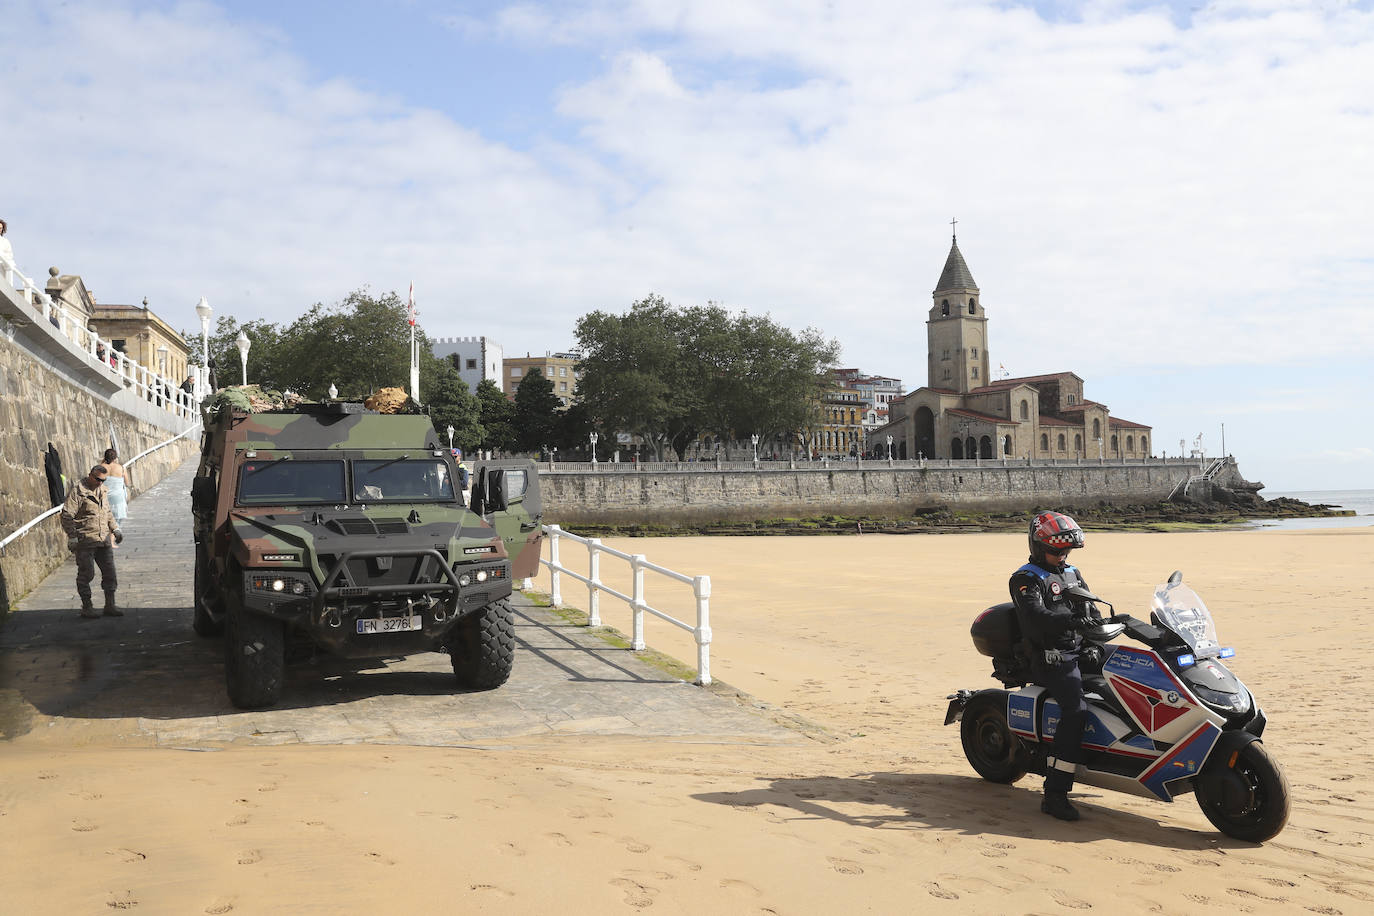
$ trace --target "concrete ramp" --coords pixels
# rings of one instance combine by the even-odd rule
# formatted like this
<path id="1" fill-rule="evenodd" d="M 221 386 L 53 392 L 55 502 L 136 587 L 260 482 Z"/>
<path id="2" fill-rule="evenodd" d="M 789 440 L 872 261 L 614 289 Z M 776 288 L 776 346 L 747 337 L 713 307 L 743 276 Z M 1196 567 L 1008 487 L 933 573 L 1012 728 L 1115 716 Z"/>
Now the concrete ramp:
<path id="1" fill-rule="evenodd" d="M 23 600 L 0 629 L 0 738 L 14 739 L 38 733 L 69 743 L 210 747 L 228 744 L 326 744 L 493 745 L 516 739 L 595 735 L 669 737 L 711 742 L 784 743 L 808 741 L 802 731 L 783 725 L 787 718 L 744 697 L 689 685 L 516 595 L 517 652 L 512 680 L 496 691 L 466 692 L 456 688 L 447 656 L 434 652 L 406 658 L 342 659 L 308 654 L 290 661 L 283 701 L 272 710 L 247 712 L 234 709 L 224 692 L 223 640 L 198 638 L 191 629 L 193 558 L 188 493 L 195 462 L 189 462 L 131 504 L 124 542 L 116 552 L 123 618 L 80 619 L 71 559 Z"/>

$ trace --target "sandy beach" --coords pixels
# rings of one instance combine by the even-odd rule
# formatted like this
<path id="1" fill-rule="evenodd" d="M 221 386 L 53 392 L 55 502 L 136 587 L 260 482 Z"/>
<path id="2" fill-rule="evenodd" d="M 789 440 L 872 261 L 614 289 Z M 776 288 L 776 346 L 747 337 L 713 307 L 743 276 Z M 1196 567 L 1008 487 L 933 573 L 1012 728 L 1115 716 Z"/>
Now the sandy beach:
<path id="1" fill-rule="evenodd" d="M 1073 557 L 1093 589 L 1120 609 L 1144 617 L 1153 587 L 1175 569 L 1208 601 L 1224 642 L 1236 645 L 1235 669 L 1270 716 L 1264 742 L 1283 765 L 1294 795 L 1287 830 L 1262 847 L 1216 833 L 1187 795 L 1171 805 L 1082 786 L 1074 793 L 1084 820 L 1064 825 L 1039 813 L 1039 776 L 1006 788 L 980 780 L 963 758 L 957 728 L 942 726 L 948 693 L 997 685 L 968 639 L 968 625 L 981 608 L 1005 599 L 1007 576 L 1025 557 L 1025 536 L 1010 534 L 613 540 L 605 543 L 684 573 L 712 576 L 712 672 L 717 679 L 816 726 L 787 746 L 575 735 L 463 747 L 347 746 L 226 747 L 202 752 L 123 746 L 98 723 L 54 741 L 42 727 L 0 748 L 0 912 L 93 913 L 123 908 L 150 913 L 831 913 L 1283 912 L 1374 913 L 1374 765 L 1363 647 L 1374 643 L 1374 528 L 1159 534 L 1088 533 L 1088 547 Z M 690 636 L 650 619 L 648 644 L 688 663 L 696 657 Z M 650 603 L 688 618 L 690 590 L 650 581 Z M 603 622 L 629 632 L 628 612 L 603 598 Z M 586 589 L 565 581 L 564 600 L 585 608 Z M 603 578 L 626 588 L 620 564 L 603 561 Z"/>

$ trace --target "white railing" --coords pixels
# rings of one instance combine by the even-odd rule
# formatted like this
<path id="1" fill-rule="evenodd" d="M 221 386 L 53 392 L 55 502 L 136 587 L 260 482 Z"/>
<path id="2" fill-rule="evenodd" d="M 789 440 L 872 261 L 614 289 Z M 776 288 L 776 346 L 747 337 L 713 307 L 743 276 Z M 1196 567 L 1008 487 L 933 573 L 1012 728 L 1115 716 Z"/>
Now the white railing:
<path id="1" fill-rule="evenodd" d="M 0 541 L 0 555 L 3 555 L 4 549 L 10 544 L 20 539 L 43 520 L 60 512 L 63 507 L 59 505 L 51 508 L 28 522 Z M 200 427 L 200 423 L 195 423 L 180 434 L 151 447 L 138 454 L 123 464 L 126 469 L 132 467 L 139 459 L 188 435 Z"/>
<path id="2" fill-rule="evenodd" d="M 134 361 L 121 351 L 115 349 L 111 341 L 103 339 L 87 327 L 87 317 L 75 315 L 62 304 L 54 300 L 31 279 L 18 270 L 14 262 L 0 252 L 0 277 L 11 289 L 20 289 L 25 304 L 34 307 L 37 316 L 46 321 L 60 334 L 86 353 L 91 362 L 115 374 L 127 388 L 133 388 L 138 395 L 188 420 L 195 420 L 198 416 L 197 403 L 194 394 L 183 390 L 169 378 Z"/>
<path id="3" fill-rule="evenodd" d="M 549 559 L 540 562 L 550 570 L 551 582 L 550 600 L 555 607 L 563 606 L 560 576 L 567 575 L 588 586 L 588 626 L 601 626 L 599 593 L 604 592 L 627 603 L 633 613 L 631 647 L 637 651 L 644 650 L 644 613 L 649 613 L 693 634 L 697 647 L 697 685 L 710 685 L 709 647 L 713 636 L 709 621 L 709 602 L 711 589 L 710 576 L 688 576 L 651 563 L 641 554 L 628 554 L 603 545 L 600 539 L 579 537 L 562 530 L 558 525 L 545 525 L 542 529 L 549 537 Z M 649 605 L 645 599 L 645 571 L 653 572 L 693 587 L 696 611 L 696 625 L 689 624 Z M 629 562 L 632 575 L 632 593 L 627 595 L 604 584 L 600 578 L 600 558 L 603 553 Z M 588 576 L 560 565 L 560 543 L 564 538 L 588 547 Z"/>

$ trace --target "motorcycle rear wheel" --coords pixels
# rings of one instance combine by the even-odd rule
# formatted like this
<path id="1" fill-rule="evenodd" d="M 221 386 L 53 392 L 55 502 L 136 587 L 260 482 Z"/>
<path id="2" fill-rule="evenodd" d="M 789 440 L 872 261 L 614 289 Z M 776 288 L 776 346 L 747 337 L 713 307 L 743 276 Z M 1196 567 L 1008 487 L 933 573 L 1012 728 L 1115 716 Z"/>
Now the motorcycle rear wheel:
<path id="1" fill-rule="evenodd" d="M 1028 772 L 1029 754 L 1023 743 L 1010 729 L 1006 717 L 1006 694 L 999 692 L 974 694 L 965 705 L 961 720 L 961 739 L 966 758 L 978 774 L 989 781 L 1007 784 L 1014 783 Z"/>
<path id="2" fill-rule="evenodd" d="M 1290 811 L 1290 790 L 1282 769 L 1261 742 L 1255 740 L 1237 751 L 1234 766 L 1227 766 L 1228 760 L 1219 760 L 1198 778 L 1194 791 L 1200 807 L 1209 821 L 1221 832 L 1234 838 L 1252 842 L 1263 842 L 1277 835 L 1286 824 Z"/>

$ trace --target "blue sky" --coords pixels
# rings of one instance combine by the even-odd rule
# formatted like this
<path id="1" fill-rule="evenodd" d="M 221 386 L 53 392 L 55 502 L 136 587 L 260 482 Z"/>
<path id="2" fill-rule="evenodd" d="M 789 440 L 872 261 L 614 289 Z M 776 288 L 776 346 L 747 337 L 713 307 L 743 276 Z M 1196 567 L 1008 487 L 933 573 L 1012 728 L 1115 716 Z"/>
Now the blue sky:
<path id="1" fill-rule="evenodd" d="M 1074 370 L 1115 415 L 1153 425 L 1155 443 L 1176 453 L 1180 438 L 1236 453 L 1246 474 L 1274 490 L 1373 487 L 1374 205 L 1374 4 L 1362 2 L 977 2 L 662 0 L 544 4 L 402 0 L 362 3 L 0 1 L 0 102 L 10 134 L 0 151 L 0 208 L 22 272 L 41 279 L 50 265 L 82 276 L 103 302 L 148 301 L 176 327 L 195 328 L 193 305 L 204 294 L 218 313 L 283 320 L 363 286 L 403 292 L 413 279 L 425 329 L 433 336 L 488 335 L 512 354 L 570 349 L 576 316 L 660 293 L 679 306 L 715 301 L 838 338 L 846 365 L 924 385 L 925 311 L 947 252 L 951 217 L 989 316 L 989 354 L 1015 375 Z"/>

